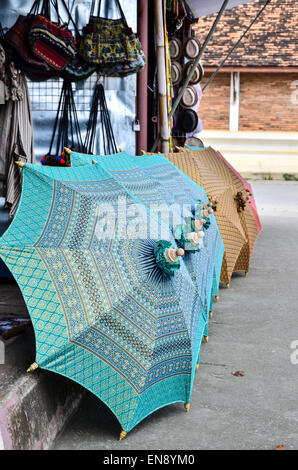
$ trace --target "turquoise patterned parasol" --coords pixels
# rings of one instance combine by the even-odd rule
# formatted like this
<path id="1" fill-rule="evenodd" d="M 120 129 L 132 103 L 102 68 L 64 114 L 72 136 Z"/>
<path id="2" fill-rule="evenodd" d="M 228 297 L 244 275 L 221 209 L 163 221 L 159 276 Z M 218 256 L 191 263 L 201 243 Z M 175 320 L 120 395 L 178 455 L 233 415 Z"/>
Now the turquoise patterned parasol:
<path id="1" fill-rule="evenodd" d="M 38 367 L 61 374 L 79 383 L 98 397 L 112 410 L 122 426 L 121 438 L 152 412 L 171 403 L 183 402 L 188 411 L 198 354 L 206 320 L 199 307 L 195 287 L 183 260 L 180 257 L 180 269 L 175 269 L 174 275 L 164 276 L 156 261 L 154 250 L 158 241 L 145 234 L 149 224 L 164 225 L 160 219 L 152 214 L 142 204 L 139 213 L 135 213 L 136 199 L 98 164 L 77 168 L 57 168 L 26 164 L 23 169 L 23 191 L 16 217 L 8 230 L 0 240 L 0 256 L 10 269 L 20 287 L 33 323 L 36 339 L 36 362 L 30 369 Z M 173 238 L 169 233 L 165 249 L 171 249 L 167 260 L 176 262 L 179 255 Z M 126 210 L 118 203 L 125 198 Z M 139 227 L 139 236 L 135 236 L 135 227 Z"/>

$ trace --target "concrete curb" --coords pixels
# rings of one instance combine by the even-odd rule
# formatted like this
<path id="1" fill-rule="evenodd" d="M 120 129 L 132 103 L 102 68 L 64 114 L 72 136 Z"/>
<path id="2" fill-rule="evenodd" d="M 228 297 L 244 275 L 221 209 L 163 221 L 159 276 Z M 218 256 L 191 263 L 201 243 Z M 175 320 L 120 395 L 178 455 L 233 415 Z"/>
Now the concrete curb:
<path id="1" fill-rule="evenodd" d="M 42 370 L 38 370 L 30 374 L 25 372 L 28 367 L 35 359 L 35 346 L 33 328 L 29 328 L 17 337 L 9 339 L 3 343 L 4 347 L 2 362 L 0 366 L 0 450 L 27 450 L 48 449 L 69 419 L 77 409 L 83 396 L 84 389 L 77 384 L 59 375 Z"/>
<path id="2" fill-rule="evenodd" d="M 49 449 L 57 436 L 69 419 L 77 409 L 81 401 L 83 394 L 83 389 L 71 381 L 57 375 L 43 371 L 39 371 L 31 375 L 25 374 L 18 379 L 10 391 L 0 398 L 0 450 L 42 450 Z"/>

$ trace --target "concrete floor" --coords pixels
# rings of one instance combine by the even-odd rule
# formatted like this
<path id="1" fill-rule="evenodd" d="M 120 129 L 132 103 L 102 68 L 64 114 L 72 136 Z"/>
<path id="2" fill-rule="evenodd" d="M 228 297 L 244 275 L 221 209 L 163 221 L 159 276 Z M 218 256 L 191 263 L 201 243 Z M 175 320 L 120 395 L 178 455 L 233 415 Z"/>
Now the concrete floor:
<path id="1" fill-rule="evenodd" d="M 264 229 L 258 241 L 248 277 L 237 275 L 233 277 L 230 290 L 221 289 L 219 302 L 214 306 L 214 316 L 210 328 L 210 342 L 202 347 L 202 364 L 195 380 L 190 413 L 185 412 L 182 404 L 176 404 L 158 411 L 142 422 L 120 443 L 117 439 L 121 428 L 113 415 L 101 402 L 90 394 L 86 395 L 78 412 L 72 419 L 63 433 L 56 442 L 55 449 L 103 449 L 107 450 L 156 449 L 273 449 L 280 444 L 289 449 L 298 449 L 298 365 L 291 364 L 292 342 L 298 339 L 298 291 L 297 287 L 298 255 L 298 183 L 267 181 L 253 182 L 254 190 Z M 245 371 L 245 377 L 236 377 L 231 374 L 239 369 Z"/>

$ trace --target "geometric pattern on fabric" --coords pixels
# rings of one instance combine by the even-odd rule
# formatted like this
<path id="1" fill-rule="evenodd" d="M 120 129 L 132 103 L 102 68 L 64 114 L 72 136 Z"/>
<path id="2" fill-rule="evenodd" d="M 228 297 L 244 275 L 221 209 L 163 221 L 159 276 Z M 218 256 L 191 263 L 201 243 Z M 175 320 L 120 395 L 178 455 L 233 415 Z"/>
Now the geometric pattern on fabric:
<path id="1" fill-rule="evenodd" d="M 246 236 L 239 219 L 239 216 L 235 207 L 232 191 L 227 188 L 221 195 L 217 196 L 219 201 L 215 214 L 217 221 L 224 242 L 226 257 L 226 283 L 230 282 L 231 275 L 235 270 L 236 263 L 243 248 L 246 244 Z M 223 277 L 221 277 L 221 282 L 225 282 Z"/>
<path id="2" fill-rule="evenodd" d="M 110 156 L 93 156 L 71 152 L 71 161 L 74 166 L 89 164 L 95 160 L 124 186 L 130 192 L 162 219 L 164 215 L 159 208 L 165 205 L 171 208 L 174 213 L 175 224 L 184 223 L 184 218 L 191 215 L 191 207 L 194 207 L 198 199 L 208 202 L 205 192 L 172 164 L 162 155 L 145 155 L 141 157 L 128 156 L 125 152 Z M 214 290 L 214 295 L 218 294 L 219 275 L 223 253 L 223 247 L 220 235 L 214 218 L 212 215 L 212 224 L 208 231 L 205 231 L 204 248 L 199 252 L 185 254 L 184 260 L 193 281 L 197 287 L 202 307 L 208 310 L 204 313 L 209 313 L 210 299 L 212 295 L 212 286 L 218 285 Z M 172 220 L 168 218 L 164 221 L 169 223 L 174 233 L 175 227 Z"/>
<path id="3" fill-rule="evenodd" d="M 249 182 L 230 164 L 223 156 L 220 152 L 217 152 L 217 155 L 222 159 L 223 163 L 229 171 L 231 180 L 233 185 L 237 191 L 243 190 L 243 188 L 253 195 L 250 196 L 250 204 L 253 216 L 257 224 L 258 232 L 262 232 L 262 226 L 260 221 L 256 204 L 253 193 L 252 188 Z"/>
<path id="4" fill-rule="evenodd" d="M 76 381 L 98 396 L 111 408 L 124 429 L 128 431 L 147 415 L 166 404 L 190 399 L 194 370 L 200 347 L 199 327 L 202 334 L 206 319 L 198 306 L 196 290 L 183 260 L 179 271 L 172 277 L 164 278 L 156 265 L 153 250 L 156 241 L 149 238 L 136 238 L 123 237 L 119 230 L 122 213 L 116 216 L 112 237 L 105 239 L 99 238 L 97 229 L 103 218 L 102 207 L 108 202 L 116 210 L 119 196 L 125 196 L 128 208 L 137 201 L 120 184 L 98 165 L 75 169 L 67 169 L 25 165 L 23 171 L 24 181 L 21 202 L 15 219 L 0 241 L 0 256 L 6 263 L 19 284 L 32 319 L 36 337 L 36 360 L 40 367 L 62 374 Z M 153 218 L 145 209 L 141 222 L 145 224 Z M 136 216 L 129 212 L 128 225 Z M 170 236 L 169 241 L 176 247 L 175 242 Z"/>

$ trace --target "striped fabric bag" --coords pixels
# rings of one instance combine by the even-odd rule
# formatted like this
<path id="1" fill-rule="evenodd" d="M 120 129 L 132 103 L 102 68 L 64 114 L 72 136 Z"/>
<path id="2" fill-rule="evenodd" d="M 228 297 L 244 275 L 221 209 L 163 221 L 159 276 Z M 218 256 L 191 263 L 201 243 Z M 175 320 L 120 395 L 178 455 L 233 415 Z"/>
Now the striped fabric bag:
<path id="1" fill-rule="evenodd" d="M 6 182 L 6 205 L 10 210 L 10 217 L 13 218 L 19 202 L 21 192 L 22 176 L 20 168 L 14 162 L 19 160 L 30 163 L 34 162 L 33 137 L 33 126 L 30 102 L 26 78 L 22 72 L 18 76 L 19 85 L 23 93 L 23 100 L 19 101 L 9 101 L 4 105 L 0 107 L 0 178 Z"/>

